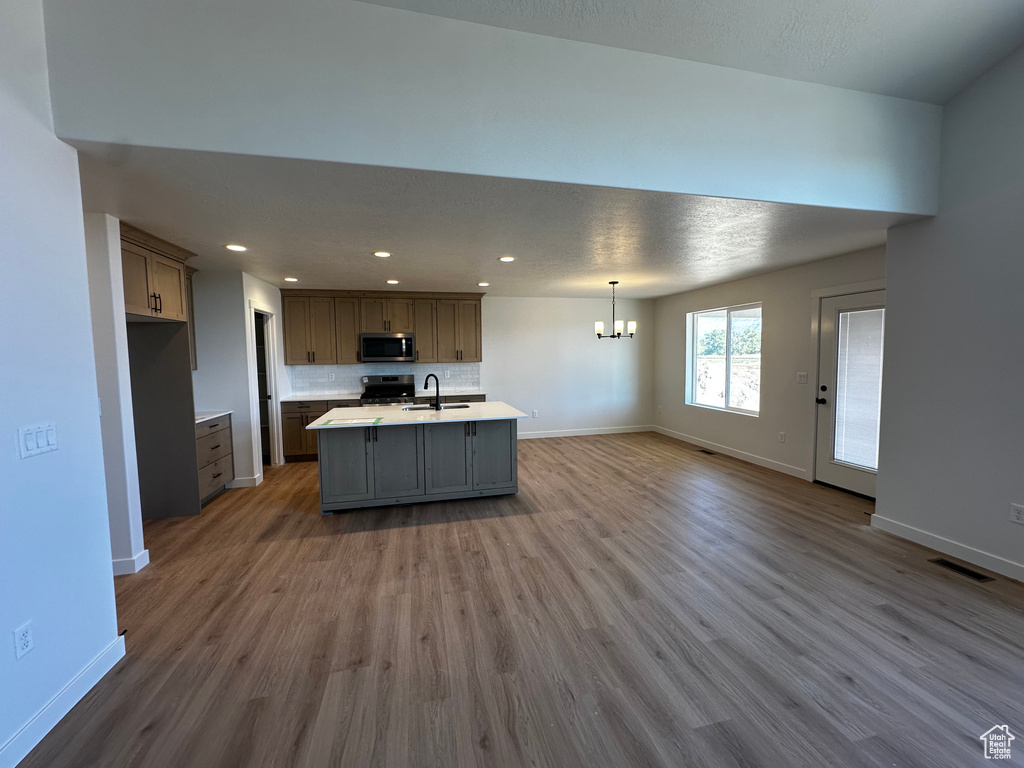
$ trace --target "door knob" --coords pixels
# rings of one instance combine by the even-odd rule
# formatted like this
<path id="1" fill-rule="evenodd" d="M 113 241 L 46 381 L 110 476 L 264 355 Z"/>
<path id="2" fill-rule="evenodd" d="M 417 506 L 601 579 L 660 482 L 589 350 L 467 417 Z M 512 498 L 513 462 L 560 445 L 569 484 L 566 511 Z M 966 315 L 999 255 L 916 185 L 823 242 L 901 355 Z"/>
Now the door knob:
<path id="1" fill-rule="evenodd" d="M 815 402 L 820 405 L 828 404 L 826 398 L 820 397 L 816 398 L 815 397 Z"/>

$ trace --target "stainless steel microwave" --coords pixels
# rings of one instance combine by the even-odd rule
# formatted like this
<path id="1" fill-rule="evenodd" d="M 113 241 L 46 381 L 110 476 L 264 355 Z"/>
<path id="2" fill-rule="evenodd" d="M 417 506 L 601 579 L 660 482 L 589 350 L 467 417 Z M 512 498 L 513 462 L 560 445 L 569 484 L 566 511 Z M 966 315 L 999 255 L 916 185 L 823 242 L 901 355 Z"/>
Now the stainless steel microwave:
<path id="1" fill-rule="evenodd" d="M 415 347 L 413 334 L 399 333 L 360 334 L 360 362 L 415 362 Z"/>

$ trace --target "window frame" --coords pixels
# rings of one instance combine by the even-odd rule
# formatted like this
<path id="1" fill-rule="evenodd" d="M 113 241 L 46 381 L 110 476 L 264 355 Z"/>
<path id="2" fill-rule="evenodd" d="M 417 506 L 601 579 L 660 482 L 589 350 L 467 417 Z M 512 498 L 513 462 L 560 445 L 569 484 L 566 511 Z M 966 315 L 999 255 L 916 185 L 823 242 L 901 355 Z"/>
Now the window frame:
<path id="1" fill-rule="evenodd" d="M 733 312 L 757 308 L 761 310 L 762 329 L 762 345 L 764 327 L 763 302 L 759 301 L 706 309 L 687 313 L 686 318 L 687 331 L 686 338 L 686 376 L 684 404 L 690 406 L 722 412 L 734 413 L 758 418 L 760 414 L 760 398 L 758 411 L 729 406 L 729 392 L 731 376 L 731 333 Z M 725 342 L 725 405 L 721 406 L 698 403 L 695 399 L 696 386 L 697 318 L 700 315 L 724 311 L 726 315 Z M 759 365 L 759 384 L 762 379 L 762 365 Z"/>

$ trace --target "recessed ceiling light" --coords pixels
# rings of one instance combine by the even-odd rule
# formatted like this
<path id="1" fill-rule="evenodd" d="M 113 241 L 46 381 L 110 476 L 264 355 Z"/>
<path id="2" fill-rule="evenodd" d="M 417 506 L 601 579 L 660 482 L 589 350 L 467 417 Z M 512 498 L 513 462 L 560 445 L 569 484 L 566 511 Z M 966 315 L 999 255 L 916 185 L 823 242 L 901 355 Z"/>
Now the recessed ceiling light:
<path id="1" fill-rule="evenodd" d="M 400 281 L 392 279 L 385 282 L 390 285 L 397 285 Z"/>
<path id="2" fill-rule="evenodd" d="M 487 282 L 479 282 L 478 285 L 480 287 L 488 287 L 490 284 Z"/>
<path id="3" fill-rule="evenodd" d="M 506 255 L 499 258 L 498 260 L 501 262 L 509 263 L 515 261 L 515 257 Z"/>
<path id="4" fill-rule="evenodd" d="M 297 278 L 291 277 L 287 277 L 283 279 L 287 282 L 297 282 L 298 280 Z"/>
<path id="5" fill-rule="evenodd" d="M 385 251 L 376 251 L 373 255 L 377 257 L 383 258 L 387 258 L 393 255 L 389 252 Z"/>
<path id="6" fill-rule="evenodd" d="M 244 246 L 236 244 L 229 244 L 225 246 L 228 250 L 239 252 L 243 252 L 248 249 Z"/>

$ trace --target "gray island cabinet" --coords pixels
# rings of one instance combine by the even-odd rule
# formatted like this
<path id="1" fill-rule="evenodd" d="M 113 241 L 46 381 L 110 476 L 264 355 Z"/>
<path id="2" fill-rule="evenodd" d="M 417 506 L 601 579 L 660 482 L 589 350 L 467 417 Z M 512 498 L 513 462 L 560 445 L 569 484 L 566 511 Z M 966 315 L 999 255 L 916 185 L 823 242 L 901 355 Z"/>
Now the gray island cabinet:
<path id="1" fill-rule="evenodd" d="M 526 415 L 502 402 L 474 403 L 465 408 L 438 411 L 408 410 L 393 406 L 334 409 L 308 426 L 318 434 L 321 513 L 358 508 L 518 493 L 516 420 Z"/>

